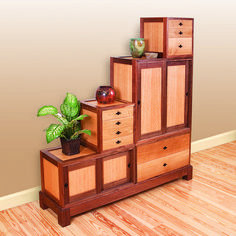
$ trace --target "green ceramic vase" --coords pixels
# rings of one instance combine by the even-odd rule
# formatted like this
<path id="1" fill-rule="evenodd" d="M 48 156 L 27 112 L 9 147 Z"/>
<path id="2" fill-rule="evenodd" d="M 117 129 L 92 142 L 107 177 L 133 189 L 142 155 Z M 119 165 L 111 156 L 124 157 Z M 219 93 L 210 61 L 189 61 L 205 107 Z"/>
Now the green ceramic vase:
<path id="1" fill-rule="evenodd" d="M 133 58 L 141 58 L 144 52 L 145 46 L 144 38 L 131 38 L 130 41 L 130 50 Z"/>

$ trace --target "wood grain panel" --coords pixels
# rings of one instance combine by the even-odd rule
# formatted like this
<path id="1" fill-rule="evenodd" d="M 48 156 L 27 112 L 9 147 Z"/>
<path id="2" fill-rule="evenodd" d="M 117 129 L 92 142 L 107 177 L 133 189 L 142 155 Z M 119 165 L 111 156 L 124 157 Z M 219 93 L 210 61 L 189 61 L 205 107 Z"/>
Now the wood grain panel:
<path id="1" fill-rule="evenodd" d="M 167 127 L 176 126 L 174 125 L 184 124 L 185 106 L 185 69 L 186 71 L 185 65 L 176 65 L 174 66 L 168 66 L 167 69 Z"/>
<path id="2" fill-rule="evenodd" d="M 168 22 L 168 28 L 178 28 L 183 29 L 188 28 L 192 28 L 193 22 L 194 21 L 190 19 L 190 20 L 174 19 L 169 19 Z M 179 24 L 181 23 L 182 25 Z"/>
<path id="3" fill-rule="evenodd" d="M 162 94 L 161 90 L 162 86 L 162 69 L 160 68 L 150 68 L 148 69 L 142 69 L 141 72 L 141 133 L 142 135 L 148 133 L 161 130 L 161 100 Z"/>
<path id="4" fill-rule="evenodd" d="M 168 54 L 169 56 L 178 55 L 191 55 L 192 53 L 192 38 L 169 38 L 168 41 Z"/>
<path id="5" fill-rule="evenodd" d="M 179 168 L 185 166 L 189 164 L 189 149 L 179 152 L 163 157 L 151 160 L 151 161 L 140 164 L 137 167 L 137 181 L 139 182 L 156 176 Z"/>
<path id="6" fill-rule="evenodd" d="M 118 147 L 130 144 L 134 143 L 133 142 L 133 135 L 127 135 L 129 136 L 119 137 L 115 139 L 108 140 L 103 142 L 103 150 L 106 150 L 114 148 L 118 148 Z"/>
<path id="7" fill-rule="evenodd" d="M 44 182 L 45 190 L 49 192 L 51 194 L 56 198 L 59 200 L 59 174 L 58 167 L 49 162 L 48 160 L 44 159 L 43 158 Z"/>
<path id="8" fill-rule="evenodd" d="M 103 178 L 104 184 L 106 184 L 117 181 L 123 179 L 127 178 L 127 160 L 126 162 L 127 157 L 126 155 L 106 160 L 104 157 L 103 166 Z"/>
<path id="9" fill-rule="evenodd" d="M 126 117 L 131 117 L 133 114 L 133 106 L 125 106 L 127 107 L 113 109 L 109 110 L 103 111 L 102 115 L 102 119 L 103 121 L 105 120 L 109 120 L 118 119 Z"/>
<path id="10" fill-rule="evenodd" d="M 114 86 L 116 93 L 116 98 L 119 99 L 126 101 L 132 102 L 132 65 L 123 64 L 119 63 L 114 63 Z"/>
<path id="11" fill-rule="evenodd" d="M 131 117 L 121 119 L 117 119 L 113 120 L 103 121 L 103 141 L 110 140 L 108 139 L 113 139 L 119 137 L 121 137 L 133 134 L 133 116 Z"/>
<path id="12" fill-rule="evenodd" d="M 148 162 L 155 159 L 170 155 L 187 150 L 189 150 L 190 140 L 190 134 L 186 134 L 182 135 L 169 138 L 155 142 L 138 146 L 137 149 L 137 165 L 139 165 L 143 163 Z"/>
<path id="13" fill-rule="evenodd" d="M 164 29 L 163 22 L 145 22 L 144 25 L 144 31 L 145 47 L 145 51 L 152 51 L 159 52 L 163 52 L 163 33 Z"/>
<path id="14" fill-rule="evenodd" d="M 71 197 L 75 195 L 79 194 L 92 190 L 94 190 L 96 186 L 95 176 L 95 165 L 90 165 L 92 166 L 89 166 L 77 169 L 78 170 L 69 171 L 69 196 Z"/>
<path id="15" fill-rule="evenodd" d="M 83 139 L 95 145 L 97 145 L 97 113 L 84 109 L 81 109 L 81 114 L 86 114 L 90 116 L 81 121 L 81 125 L 82 129 L 87 129 L 91 130 L 91 136 L 84 134 L 82 135 Z"/>

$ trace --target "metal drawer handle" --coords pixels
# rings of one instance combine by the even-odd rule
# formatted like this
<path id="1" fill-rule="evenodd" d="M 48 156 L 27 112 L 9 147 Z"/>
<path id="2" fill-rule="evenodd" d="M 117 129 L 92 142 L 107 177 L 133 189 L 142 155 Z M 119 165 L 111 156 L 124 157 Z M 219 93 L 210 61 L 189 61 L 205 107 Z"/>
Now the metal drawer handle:
<path id="1" fill-rule="evenodd" d="M 65 183 L 64 186 L 66 189 L 68 187 L 68 183 Z"/>
<path id="2" fill-rule="evenodd" d="M 116 114 L 116 115 L 120 115 L 121 113 L 119 110 Z"/>
<path id="3" fill-rule="evenodd" d="M 116 121 L 116 125 L 120 125 L 122 123 L 118 121 L 117 123 Z"/>
<path id="4" fill-rule="evenodd" d="M 167 146 L 164 146 L 163 149 L 166 150 L 167 148 Z"/>
<path id="5" fill-rule="evenodd" d="M 163 165 L 164 167 L 168 165 L 166 164 L 165 162 Z"/>
<path id="6" fill-rule="evenodd" d="M 180 44 L 178 47 L 181 48 L 184 46 Z"/>
<path id="7" fill-rule="evenodd" d="M 181 31 L 178 33 L 181 35 L 184 33 Z"/>
<path id="8" fill-rule="evenodd" d="M 116 134 L 118 135 L 122 132 L 119 131 L 117 131 Z"/>
<path id="9" fill-rule="evenodd" d="M 122 142 L 119 140 L 115 142 L 117 143 L 115 144 L 120 144 Z"/>
<path id="10" fill-rule="evenodd" d="M 130 162 L 128 165 L 128 168 L 130 168 Z"/>
<path id="11" fill-rule="evenodd" d="M 181 22 L 178 24 L 181 26 L 184 24 Z"/>

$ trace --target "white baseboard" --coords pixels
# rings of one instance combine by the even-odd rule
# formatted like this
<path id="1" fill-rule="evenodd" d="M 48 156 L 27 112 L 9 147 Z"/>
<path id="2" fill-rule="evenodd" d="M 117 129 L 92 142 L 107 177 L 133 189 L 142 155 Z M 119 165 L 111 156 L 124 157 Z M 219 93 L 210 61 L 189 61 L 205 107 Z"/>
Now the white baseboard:
<path id="1" fill-rule="evenodd" d="M 39 192 L 41 188 L 41 186 L 37 187 L 26 190 L 12 194 L 2 197 L 0 197 L 0 211 L 3 210 L 21 205 L 30 202 L 35 201 L 39 199 Z M 192 153 L 196 152 L 213 147 L 229 142 L 235 141 L 236 139 L 236 130 L 235 130 L 227 132 L 200 140 L 191 143 L 191 151 Z"/>
<path id="2" fill-rule="evenodd" d="M 203 139 L 196 141 L 192 142 L 191 145 L 191 153 L 197 152 L 203 150 L 214 147 L 220 145 L 224 144 L 225 143 L 231 142 L 236 140 L 236 130 L 232 130 L 234 131 L 231 131 L 220 134 Z"/>
<path id="3" fill-rule="evenodd" d="M 1 197 L 0 198 L 0 211 L 10 208 L 14 207 L 30 202 L 35 201 L 39 199 L 39 192 L 41 189 L 41 187 L 39 186 L 34 188 L 33 188 L 22 191 L 12 194 Z"/>

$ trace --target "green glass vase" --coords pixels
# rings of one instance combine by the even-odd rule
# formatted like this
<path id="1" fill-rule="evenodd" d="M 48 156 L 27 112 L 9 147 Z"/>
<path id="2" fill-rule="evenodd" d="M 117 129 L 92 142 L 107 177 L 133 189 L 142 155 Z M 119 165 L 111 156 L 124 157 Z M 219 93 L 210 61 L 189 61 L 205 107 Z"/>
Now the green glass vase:
<path id="1" fill-rule="evenodd" d="M 145 46 L 144 38 L 131 38 L 130 41 L 130 48 L 131 54 L 133 58 L 141 58 L 144 52 Z"/>

